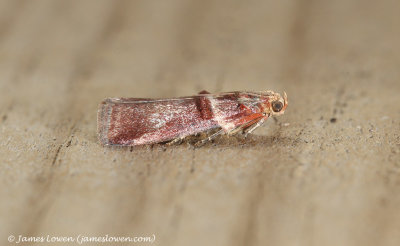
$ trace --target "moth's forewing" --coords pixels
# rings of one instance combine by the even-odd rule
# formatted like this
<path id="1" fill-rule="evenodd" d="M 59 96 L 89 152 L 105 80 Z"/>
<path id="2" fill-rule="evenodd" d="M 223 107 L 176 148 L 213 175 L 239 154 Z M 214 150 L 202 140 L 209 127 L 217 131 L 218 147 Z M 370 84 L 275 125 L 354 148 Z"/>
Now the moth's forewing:
<path id="1" fill-rule="evenodd" d="M 209 117 L 203 118 L 204 114 L 199 108 L 196 98 L 189 98 L 162 100 L 153 100 L 149 99 L 141 100 L 133 99 L 113 100 L 107 99 L 100 105 L 98 115 L 98 132 L 100 141 L 105 145 L 137 145 L 164 142 L 180 137 L 188 136 L 200 132 L 218 127 L 215 121 Z"/>

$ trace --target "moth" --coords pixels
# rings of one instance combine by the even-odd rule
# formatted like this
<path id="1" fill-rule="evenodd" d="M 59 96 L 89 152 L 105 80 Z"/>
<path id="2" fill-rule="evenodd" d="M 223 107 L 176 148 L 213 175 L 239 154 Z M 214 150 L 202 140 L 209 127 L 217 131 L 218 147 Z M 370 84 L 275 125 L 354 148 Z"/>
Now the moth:
<path id="1" fill-rule="evenodd" d="M 111 146 L 131 146 L 160 143 L 177 143 L 186 137 L 205 132 L 215 132 L 195 144 L 201 145 L 223 134 L 232 135 L 241 132 L 246 136 L 264 123 L 269 117 L 282 115 L 289 104 L 286 93 L 282 96 L 278 93 L 271 91 L 249 92 L 241 91 L 213 94 L 203 91 L 194 96 L 163 99 L 133 98 L 108 98 L 102 101 L 98 110 L 98 136 L 102 145 Z"/>

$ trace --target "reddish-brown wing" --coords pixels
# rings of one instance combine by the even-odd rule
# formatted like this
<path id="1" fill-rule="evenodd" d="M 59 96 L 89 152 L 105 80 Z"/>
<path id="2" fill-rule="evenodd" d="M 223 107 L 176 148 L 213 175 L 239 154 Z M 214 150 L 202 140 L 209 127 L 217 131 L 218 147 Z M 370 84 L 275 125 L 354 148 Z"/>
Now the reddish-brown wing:
<path id="1" fill-rule="evenodd" d="M 217 123 L 212 119 L 211 115 L 201 108 L 202 102 L 196 97 L 191 98 L 183 98 L 163 100 L 155 100 L 147 99 L 143 100 L 133 99 L 109 99 L 104 101 L 99 108 L 99 137 L 102 143 L 108 145 L 135 145 L 155 143 L 171 140 L 175 138 L 188 136 L 193 134 L 218 127 Z"/>

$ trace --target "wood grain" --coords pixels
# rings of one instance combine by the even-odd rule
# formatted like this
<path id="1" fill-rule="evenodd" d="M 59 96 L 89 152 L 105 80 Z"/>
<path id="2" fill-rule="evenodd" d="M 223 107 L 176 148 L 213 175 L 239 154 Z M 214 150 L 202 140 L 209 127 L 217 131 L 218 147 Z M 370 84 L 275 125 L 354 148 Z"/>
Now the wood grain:
<path id="1" fill-rule="evenodd" d="M 400 147 L 400 49 L 400 27 L 399 2 L 390 0 L 376 1 L 346 0 L 252 1 L 194 1 L 172 0 L 165 1 L 95 0 L 72 1 L 60 0 L 0 0 L 0 241 L 5 245 L 8 235 L 39 236 L 101 236 L 105 235 L 134 236 L 156 235 L 155 245 L 398 245 L 400 241 Z M 269 121 L 246 140 L 238 138 L 221 138 L 201 148 L 193 149 L 184 144 L 170 147 L 104 148 L 98 142 L 96 134 L 96 112 L 98 103 L 105 97 L 168 97 L 192 95 L 203 89 L 214 92 L 238 90 L 273 90 L 288 93 L 290 104 L 283 117 Z"/>

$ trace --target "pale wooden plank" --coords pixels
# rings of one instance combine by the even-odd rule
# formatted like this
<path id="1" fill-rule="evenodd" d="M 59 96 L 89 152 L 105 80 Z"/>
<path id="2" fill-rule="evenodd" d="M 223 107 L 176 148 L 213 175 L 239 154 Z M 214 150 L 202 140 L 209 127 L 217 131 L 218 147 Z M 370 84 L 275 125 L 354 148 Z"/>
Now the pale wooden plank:
<path id="1" fill-rule="evenodd" d="M 12 8 L 18 18 L 8 15 L 0 19 L 0 53 L 8 59 L 0 59 L 1 104 L 0 168 L 1 172 L 0 235 L 3 241 L 9 235 L 142 235 L 155 234 L 157 245 L 389 245 L 398 245 L 400 219 L 397 212 L 399 205 L 398 185 L 399 141 L 399 54 L 394 48 L 400 42 L 398 4 L 394 1 L 371 2 L 357 1 L 265 1 L 236 2 L 230 1 L 95 1 L 50 1 L 28 2 Z M 101 99 L 110 96 L 163 97 L 190 95 L 202 89 L 213 91 L 271 89 L 288 92 L 290 103 L 286 115 L 275 121 L 271 120 L 246 141 L 222 138 L 210 145 L 194 150 L 185 145 L 172 147 L 104 148 L 96 140 L 96 108 Z M 3 1 L 0 6 L 15 6 Z"/>

